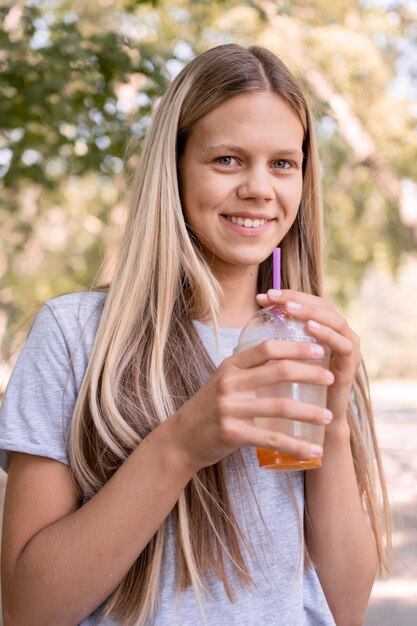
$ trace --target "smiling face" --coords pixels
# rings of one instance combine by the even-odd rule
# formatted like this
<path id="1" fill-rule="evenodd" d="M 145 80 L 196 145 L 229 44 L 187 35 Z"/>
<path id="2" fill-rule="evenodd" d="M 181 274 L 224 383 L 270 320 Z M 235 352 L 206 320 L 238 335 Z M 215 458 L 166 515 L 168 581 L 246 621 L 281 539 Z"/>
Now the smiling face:
<path id="1" fill-rule="evenodd" d="M 296 217 L 302 194 L 303 127 L 296 113 L 274 92 L 252 92 L 240 94 L 221 104 L 201 119 L 191 133 L 179 162 L 179 173 L 182 202 L 185 219 L 202 246 L 205 255 L 216 274 L 239 267 L 251 271 L 269 256 L 291 227 Z"/>

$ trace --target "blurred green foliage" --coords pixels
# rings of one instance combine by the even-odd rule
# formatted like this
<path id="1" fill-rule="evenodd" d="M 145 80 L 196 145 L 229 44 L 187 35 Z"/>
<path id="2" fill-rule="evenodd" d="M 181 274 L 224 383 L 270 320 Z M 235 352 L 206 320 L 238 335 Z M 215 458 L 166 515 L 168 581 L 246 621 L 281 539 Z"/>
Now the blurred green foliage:
<path id="1" fill-rule="evenodd" d="M 29 0 L 19 3 L 10 2 L 0 7 L 0 213 L 1 235 L 0 260 L 0 339 L 7 340 L 23 319 L 32 314 L 43 300 L 63 292 L 88 287 L 101 270 L 106 255 L 111 259 L 123 217 L 123 200 L 128 174 L 150 122 L 152 109 L 171 78 L 195 55 L 213 45 L 228 42 L 264 44 L 280 54 L 307 87 L 316 115 L 325 193 L 329 294 L 344 303 L 356 293 L 369 266 L 396 269 L 403 254 L 416 249 L 415 224 L 402 215 L 402 181 L 417 181 L 416 74 L 408 59 L 417 51 L 417 21 L 410 2 L 368 1 L 353 4 L 335 0 L 295 1 L 242 0 L 176 1 L 91 0 L 87 2 L 58 0 Z M 103 272 L 110 272 L 111 260 Z"/>

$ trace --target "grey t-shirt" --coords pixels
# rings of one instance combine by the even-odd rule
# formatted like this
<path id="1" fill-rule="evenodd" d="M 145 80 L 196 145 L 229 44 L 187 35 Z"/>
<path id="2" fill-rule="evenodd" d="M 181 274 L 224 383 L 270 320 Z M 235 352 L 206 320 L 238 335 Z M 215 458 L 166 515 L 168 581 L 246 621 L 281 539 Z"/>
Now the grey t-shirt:
<path id="1" fill-rule="evenodd" d="M 255 449 L 243 448 L 244 472 L 238 472 L 231 456 L 226 460 L 232 506 L 241 529 L 249 541 L 243 548 L 254 584 L 250 590 L 239 586 L 231 571 L 230 577 L 236 591 L 233 604 L 228 600 L 222 584 L 217 578 L 208 576 L 206 582 L 211 596 L 202 598 L 207 626 L 231 625 L 259 626 L 268 623 L 277 626 L 334 626 L 334 622 L 314 568 L 304 569 L 302 532 L 304 493 L 304 472 L 270 471 L 258 468 Z M 66 435 L 78 391 L 82 382 L 99 321 L 105 297 L 103 293 L 76 293 L 49 300 L 40 311 L 33 324 L 25 345 L 13 371 L 0 411 L 0 466 L 7 471 L 11 450 L 48 457 L 68 465 L 65 443 Z M 148 626 L 192 626 L 205 623 L 192 588 L 178 594 L 175 590 L 175 545 L 170 519 L 161 575 L 160 604 L 156 617 L 148 622 Z M 233 351 L 239 337 L 239 329 L 220 329 L 220 345 L 218 350 L 211 326 L 195 322 L 198 331 L 211 357 L 217 365 Z M 82 622 L 82 626 L 120 626 L 115 620 L 100 618 L 100 608 Z"/>

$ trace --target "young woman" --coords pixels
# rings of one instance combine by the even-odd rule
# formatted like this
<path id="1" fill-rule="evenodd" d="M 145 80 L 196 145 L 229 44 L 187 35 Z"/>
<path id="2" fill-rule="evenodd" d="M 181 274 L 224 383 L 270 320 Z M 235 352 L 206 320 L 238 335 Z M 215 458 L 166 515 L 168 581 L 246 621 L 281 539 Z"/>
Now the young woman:
<path id="1" fill-rule="evenodd" d="M 4 515 L 2 565 L 4 626 L 155 625 L 227 624 L 301 626 L 362 624 L 378 564 L 384 566 L 384 546 L 372 467 L 376 462 L 381 480 L 381 470 L 357 337 L 340 314 L 322 295 L 321 207 L 319 166 L 311 115 L 298 83 L 279 59 L 266 49 L 225 45 L 212 49 L 191 62 L 172 83 L 157 109 L 131 192 L 131 210 L 114 278 L 108 289 L 64 296 L 48 302 L 38 315 L 14 371 L 3 403 L 0 432 L 3 465 L 9 472 Z M 320 358 L 307 343 L 269 341 L 233 355 L 241 328 L 261 306 L 281 303 L 292 316 L 307 323 L 312 334 L 333 351 L 329 369 L 301 362 Z M 256 396 L 257 389 L 281 381 L 302 381 L 328 386 L 328 408 Z M 254 426 L 257 414 L 327 425 L 324 449 Z M 273 472 L 258 468 L 255 446 L 279 451 L 304 459 L 323 455 L 322 468 L 303 472 Z M 271 252 L 279 243 L 284 257 L 282 292 L 270 291 Z"/>

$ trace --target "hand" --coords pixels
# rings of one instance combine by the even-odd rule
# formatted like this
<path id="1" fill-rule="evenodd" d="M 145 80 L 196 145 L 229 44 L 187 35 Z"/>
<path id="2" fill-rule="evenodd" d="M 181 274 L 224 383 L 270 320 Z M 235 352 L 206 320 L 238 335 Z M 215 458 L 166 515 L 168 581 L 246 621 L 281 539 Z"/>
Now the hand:
<path id="1" fill-rule="evenodd" d="M 359 337 L 349 326 L 344 318 L 329 301 L 321 297 L 290 290 L 271 290 L 264 294 L 258 294 L 257 299 L 258 304 L 265 307 L 277 304 L 283 305 L 287 313 L 295 319 L 305 321 L 309 332 L 322 344 L 326 344 L 332 351 L 329 368 L 334 376 L 334 383 L 328 388 L 327 405 L 334 417 L 333 426 L 345 419 L 350 392 L 356 373 L 361 362 L 360 345 Z"/>
<path id="2" fill-rule="evenodd" d="M 285 381 L 295 381 L 329 386 L 333 381 L 333 375 L 322 366 L 300 362 L 322 358 L 323 354 L 317 354 L 317 345 L 310 342 L 304 343 L 268 340 L 258 345 L 236 354 L 226 359 L 197 393 L 177 411 L 167 423 L 171 430 L 170 439 L 175 450 L 195 472 L 204 467 L 215 463 L 241 446 L 256 446 L 280 451 L 286 454 L 306 459 L 323 455 L 321 448 L 274 431 L 264 430 L 255 426 L 254 418 L 258 416 L 291 419 L 318 424 L 328 423 L 332 417 L 329 411 L 320 407 L 284 398 L 257 397 L 257 389 Z"/>

